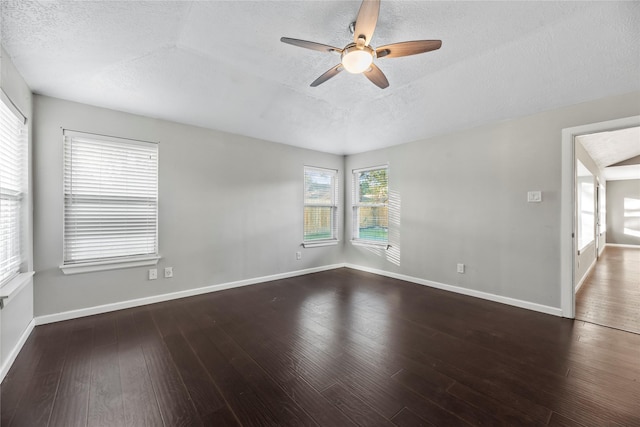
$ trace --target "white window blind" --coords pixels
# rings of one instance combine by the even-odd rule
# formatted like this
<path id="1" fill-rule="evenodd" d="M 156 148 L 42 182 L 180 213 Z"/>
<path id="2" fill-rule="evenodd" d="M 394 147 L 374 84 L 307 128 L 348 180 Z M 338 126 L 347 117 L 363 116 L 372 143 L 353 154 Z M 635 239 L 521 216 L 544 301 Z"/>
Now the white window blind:
<path id="1" fill-rule="evenodd" d="M 338 233 L 337 206 L 338 194 L 338 179 L 336 170 L 325 169 L 312 167 L 304 167 L 304 219 L 303 242 L 316 242 L 330 240 L 336 240 Z"/>
<path id="2" fill-rule="evenodd" d="M 378 243 L 384 243 L 388 242 L 388 168 L 384 166 L 372 168 L 362 169 L 353 171 L 353 239 L 359 241 Z"/>
<path id="3" fill-rule="evenodd" d="M 26 194 L 27 148 L 27 130 L 25 118 L 12 110 L 3 96 L 0 102 L 0 287 L 19 273 L 25 254 L 23 248 L 23 220 L 25 209 Z"/>
<path id="4" fill-rule="evenodd" d="M 87 134 L 64 130 L 64 265 L 111 260 L 129 260 L 158 254 L 158 145 L 153 143 Z"/>

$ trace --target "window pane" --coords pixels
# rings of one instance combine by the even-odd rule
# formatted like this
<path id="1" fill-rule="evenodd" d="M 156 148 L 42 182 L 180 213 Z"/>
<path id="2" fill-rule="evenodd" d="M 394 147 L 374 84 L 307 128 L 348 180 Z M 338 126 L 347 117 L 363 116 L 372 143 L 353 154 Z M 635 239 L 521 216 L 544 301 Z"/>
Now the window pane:
<path id="1" fill-rule="evenodd" d="M 21 265 L 24 260 L 25 254 L 23 250 L 23 220 L 26 199 L 25 195 L 27 181 L 26 177 L 27 167 L 27 129 L 23 118 L 18 118 L 7 106 L 4 101 L 0 101 L 0 286 L 7 282 L 20 272 Z"/>
<path id="2" fill-rule="evenodd" d="M 378 207 L 361 207 L 358 208 L 358 238 L 363 240 L 384 241 L 388 241 L 388 207 L 384 206 Z"/>
<path id="3" fill-rule="evenodd" d="M 333 174 L 317 170 L 307 169 L 305 172 L 305 204 L 311 204 L 332 205 L 334 192 L 333 185 Z"/>
<path id="4" fill-rule="evenodd" d="M 65 174 L 64 261 L 66 265 L 81 262 L 152 255 L 156 255 L 158 251 L 157 243 L 158 193 L 157 185 L 158 173 L 158 144 L 116 139 L 103 139 L 85 134 L 65 136 Z"/>
<path id="5" fill-rule="evenodd" d="M 335 170 L 310 167 L 304 167 L 304 203 L 303 242 L 310 242 L 324 240 L 332 240 L 337 238 L 337 171 Z"/>
<path id="6" fill-rule="evenodd" d="M 304 241 L 323 240 L 333 238 L 332 232 L 333 226 L 333 207 L 304 207 Z"/>
<path id="7" fill-rule="evenodd" d="M 578 235 L 578 248 L 582 249 L 594 240 L 595 218 L 594 205 L 595 201 L 594 196 L 594 175 L 579 161 L 577 161 L 577 182 L 578 190 L 577 194 L 578 216 L 578 225 L 577 229 Z"/>
<path id="8" fill-rule="evenodd" d="M 359 172 L 358 180 L 359 186 L 359 203 L 375 203 L 379 204 L 386 203 L 388 199 L 388 191 L 387 168 Z"/>

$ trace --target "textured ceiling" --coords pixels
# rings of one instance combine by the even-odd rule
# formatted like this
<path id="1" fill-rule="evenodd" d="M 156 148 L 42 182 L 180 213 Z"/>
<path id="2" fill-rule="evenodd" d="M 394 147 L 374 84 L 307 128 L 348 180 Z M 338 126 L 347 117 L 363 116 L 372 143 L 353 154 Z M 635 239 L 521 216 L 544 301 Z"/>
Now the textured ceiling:
<path id="1" fill-rule="evenodd" d="M 279 42 L 281 35 L 342 47 L 352 40 L 347 27 L 356 16 L 360 3 L 349 1 L 42 1 L 2 1 L 2 43 L 33 92 L 70 100 L 340 154 L 349 154 L 407 142 L 601 97 L 640 90 L 640 2 L 585 2 L 383 1 L 372 46 L 417 39 L 442 39 L 441 50 L 411 57 L 378 59 L 377 63 L 387 76 L 391 87 L 381 91 L 362 76 L 343 73 L 315 89 L 308 86 L 317 77 L 340 61 L 337 55 L 302 49 Z"/>
<path id="2" fill-rule="evenodd" d="M 614 131 L 595 133 L 576 137 L 576 141 L 582 145 L 599 168 L 603 173 L 606 180 L 640 179 L 640 161 L 636 161 L 640 156 L 640 127 L 633 127 Z M 629 164 L 619 165 L 630 159 L 632 160 Z"/>
<path id="3" fill-rule="evenodd" d="M 599 168 L 603 169 L 621 162 L 625 160 L 640 156 L 640 127 L 632 127 L 615 131 L 595 133 L 576 137 L 576 141 L 581 143 Z"/>

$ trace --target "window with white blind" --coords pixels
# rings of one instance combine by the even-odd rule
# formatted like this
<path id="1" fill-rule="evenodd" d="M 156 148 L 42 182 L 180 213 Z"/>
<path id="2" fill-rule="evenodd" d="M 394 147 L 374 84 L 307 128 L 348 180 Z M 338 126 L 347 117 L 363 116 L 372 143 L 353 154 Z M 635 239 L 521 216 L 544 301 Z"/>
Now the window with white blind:
<path id="1" fill-rule="evenodd" d="M 336 170 L 311 167 L 304 167 L 304 212 L 303 243 L 305 247 L 333 244 L 337 244 L 338 226 L 337 212 L 338 208 L 338 178 Z"/>
<path id="2" fill-rule="evenodd" d="M 64 229 L 63 270 L 66 274 L 87 271 L 153 264 L 158 261 L 158 144 L 154 143 L 89 134 L 64 130 Z"/>
<path id="3" fill-rule="evenodd" d="M 19 274 L 26 261 L 26 253 L 24 242 L 27 176 L 27 130 L 25 118 L 2 96 L 0 103 L 0 287 Z"/>
<path id="4" fill-rule="evenodd" d="M 388 166 L 381 166 L 372 168 L 353 170 L 353 242 L 386 245 L 388 241 Z"/>

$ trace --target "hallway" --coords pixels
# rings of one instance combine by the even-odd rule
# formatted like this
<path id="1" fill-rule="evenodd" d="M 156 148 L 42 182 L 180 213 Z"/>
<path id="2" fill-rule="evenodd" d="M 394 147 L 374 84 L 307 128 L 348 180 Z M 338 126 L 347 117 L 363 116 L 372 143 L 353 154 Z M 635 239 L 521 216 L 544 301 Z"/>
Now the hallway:
<path id="1" fill-rule="evenodd" d="M 577 293 L 576 298 L 576 319 L 640 334 L 640 248 L 612 246 L 607 246 L 591 273 Z"/>

